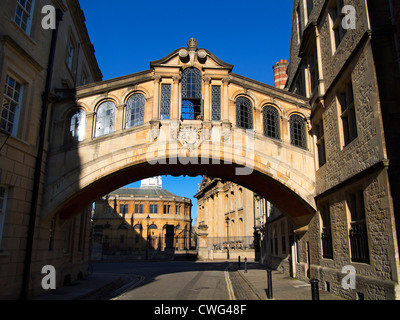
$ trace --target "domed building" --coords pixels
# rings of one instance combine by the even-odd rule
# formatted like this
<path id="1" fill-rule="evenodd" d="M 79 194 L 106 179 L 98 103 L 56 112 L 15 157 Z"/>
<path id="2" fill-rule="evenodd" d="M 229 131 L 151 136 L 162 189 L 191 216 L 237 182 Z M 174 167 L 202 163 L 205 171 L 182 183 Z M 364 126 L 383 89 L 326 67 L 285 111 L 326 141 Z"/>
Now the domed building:
<path id="1" fill-rule="evenodd" d="M 190 199 L 176 195 L 162 188 L 162 177 L 155 177 L 141 181 L 141 188 L 121 188 L 106 195 L 96 201 L 93 217 L 93 242 L 97 256 L 100 243 L 103 259 L 111 256 L 135 254 L 141 256 L 146 252 L 146 257 L 149 253 L 154 257 L 155 251 L 163 252 L 167 249 L 184 250 L 190 249 L 191 217 L 191 211 L 192 203 Z"/>

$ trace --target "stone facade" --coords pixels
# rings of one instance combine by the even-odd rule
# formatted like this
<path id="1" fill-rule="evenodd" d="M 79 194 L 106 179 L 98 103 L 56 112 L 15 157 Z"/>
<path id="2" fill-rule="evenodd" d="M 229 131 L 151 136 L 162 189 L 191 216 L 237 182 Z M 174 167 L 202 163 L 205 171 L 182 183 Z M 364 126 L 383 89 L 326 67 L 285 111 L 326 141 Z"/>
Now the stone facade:
<path id="1" fill-rule="evenodd" d="M 200 225 L 204 225 L 208 226 L 207 239 L 207 255 L 201 258 L 212 259 L 226 259 L 226 249 L 229 244 L 230 256 L 239 256 L 243 259 L 246 257 L 250 259 L 254 259 L 254 230 L 255 226 L 254 213 L 254 197 L 253 192 L 239 185 L 216 178 L 205 176 L 199 188 L 198 192 L 194 197 L 198 199 L 197 206 L 197 216 L 195 229 L 196 227 L 197 231 Z"/>
<path id="2" fill-rule="evenodd" d="M 101 80 L 102 76 L 97 64 L 93 48 L 87 33 L 82 12 L 78 1 L 48 1 L 36 0 L 31 8 L 23 1 L 3 0 L 1 4 L 0 21 L 0 92 L 2 104 L 1 115 L 0 146 L 0 299 L 14 299 L 30 297 L 40 292 L 42 275 L 41 270 L 44 265 L 53 265 L 57 271 L 57 286 L 84 276 L 87 272 L 90 209 L 83 207 L 72 219 L 63 219 L 58 216 L 40 220 L 41 197 L 43 190 L 43 175 L 47 159 L 49 126 L 51 104 L 57 96 L 57 92 L 83 84 Z M 41 23 L 44 16 L 41 12 L 42 7 L 49 4 L 53 5 L 64 14 L 58 29 L 53 63 L 54 71 L 50 85 L 46 88 L 46 80 L 50 78 L 46 71 L 51 66 L 49 60 L 52 43 L 53 30 L 43 30 Z M 39 170 L 38 159 L 42 159 L 41 176 L 37 174 Z M 48 108 L 47 119 L 41 120 Z M 41 147 L 40 137 L 44 137 L 44 143 Z M 41 134 L 43 126 L 46 130 Z"/>
<path id="3" fill-rule="evenodd" d="M 287 88 L 294 92 L 300 92 L 309 98 L 312 110 L 311 119 L 316 147 L 316 179 L 317 187 L 316 198 L 318 213 L 309 224 L 308 229 L 298 233 L 300 240 L 300 257 L 298 278 L 303 279 L 316 278 L 320 280 L 320 286 L 349 299 L 394 299 L 399 297 L 399 267 L 398 236 L 396 232 L 398 221 L 398 195 L 393 191 L 398 190 L 398 150 L 396 146 L 400 132 L 393 122 L 399 116 L 394 106 L 398 101 L 399 68 L 395 63 L 397 54 L 394 35 L 390 20 L 390 1 L 368 2 L 368 7 L 361 1 L 314 1 L 314 5 L 307 13 L 305 1 L 295 0 L 291 52 Z M 342 4 L 354 6 L 356 27 L 347 29 L 341 27 L 343 16 L 335 14 L 341 11 Z M 355 288 L 349 289 L 342 287 L 342 267 L 351 266 L 356 270 Z M 379 30 L 392 30 L 384 34 Z M 311 271 L 307 275 L 308 265 Z"/>
<path id="4" fill-rule="evenodd" d="M 76 0 L 51 1 L 65 15 L 59 27 L 54 59 L 54 75 L 50 88 L 45 87 L 53 32 L 41 28 L 41 9 L 46 1 L 36 0 L 33 8 L 16 9 L 21 3 L 8 0 L 2 3 L 0 25 L 0 85 L 2 97 L 0 156 L 0 294 L 2 299 L 32 296 L 40 292 L 41 270 L 44 264 L 53 264 L 57 270 L 57 286 L 86 275 L 88 257 L 89 203 L 129 183 L 157 175 L 172 174 L 206 175 L 223 179 L 236 194 L 242 186 L 255 192 L 259 198 L 252 210 L 265 212 L 264 218 L 253 222 L 260 235 L 260 259 L 266 264 L 273 255 L 283 271 L 303 280 L 317 278 L 325 289 L 350 299 L 399 299 L 399 229 L 400 223 L 399 114 L 399 9 L 396 1 L 320 0 L 294 0 L 290 55 L 286 90 L 275 88 L 233 73 L 233 66 L 224 62 L 207 50 L 199 48 L 194 40 L 157 61 L 150 62 L 150 70 L 101 82 L 101 77 L 84 22 L 84 17 Z M 207 236 L 222 233 L 224 224 L 219 215 L 214 226 L 207 212 L 200 212 L 199 251 L 207 255 Z M 243 214 L 243 227 L 229 229 L 244 234 L 251 233 L 251 222 L 237 206 L 228 210 L 239 223 Z M 355 289 L 345 289 L 343 268 L 355 268 Z M 286 216 L 275 215 L 262 199 L 267 199 Z M 195 92 L 188 92 L 187 78 L 196 79 Z M 354 27 L 343 28 L 343 16 L 355 23 Z M 340 14 L 343 4 L 352 6 L 354 12 Z M 252 168 L 252 175 L 239 175 L 237 169 Z M 207 200 L 208 212 L 215 211 L 211 200 Z"/>
<path id="5" fill-rule="evenodd" d="M 267 201 L 250 190 L 232 182 L 217 178 L 205 176 L 195 196 L 198 200 L 198 214 L 194 228 L 200 235 L 203 226 L 207 226 L 207 233 L 204 239 L 204 250 L 200 250 L 202 258 L 211 260 L 226 259 L 229 244 L 229 259 L 236 259 L 240 256 L 242 261 L 246 258 L 258 261 L 262 264 L 269 265 L 274 268 L 284 271 L 292 270 L 291 261 L 288 254 L 291 251 L 294 239 L 293 235 L 294 227 L 285 215 Z"/>
<path id="6" fill-rule="evenodd" d="M 145 259 L 145 251 L 151 257 L 160 258 L 160 254 L 168 249 L 179 251 L 191 249 L 191 210 L 192 204 L 190 199 L 178 196 L 160 187 L 152 186 L 146 186 L 143 182 L 141 188 L 124 188 L 116 190 L 96 201 L 93 218 L 93 245 L 101 244 L 102 257 L 98 256 L 99 252 L 92 251 L 92 258 L 97 259 Z M 167 246 L 166 239 L 167 226 L 173 226 L 172 243 Z"/>
<path id="7" fill-rule="evenodd" d="M 88 198 L 97 198 L 131 182 L 157 175 L 180 174 L 219 176 L 244 186 L 251 184 L 254 191 L 261 195 L 266 193 L 281 210 L 293 213 L 293 220 L 300 225 L 307 224 L 315 209 L 315 190 L 314 147 L 309 131 L 309 121 L 310 111 L 303 97 L 258 82 L 233 73 L 232 66 L 222 61 L 206 49 L 179 48 L 162 59 L 150 63 L 150 70 L 78 88 L 74 100 L 60 100 L 53 115 L 53 129 L 50 158 L 46 174 L 46 186 L 44 216 L 58 213 L 68 215 L 73 214 L 75 208 L 84 205 Z M 65 116 L 77 108 L 85 114 L 80 142 L 74 145 L 65 144 L 65 128 L 71 120 Z M 189 72 L 195 74 L 199 98 L 185 99 L 185 75 Z M 108 132 L 102 132 L 100 107 L 111 106 Z M 196 119 L 185 119 L 185 106 L 192 101 L 197 104 Z M 137 123 L 131 122 L 132 99 L 139 99 L 141 104 Z M 246 108 L 247 116 L 241 116 L 240 108 Z M 272 117 L 275 125 L 268 126 L 268 117 Z M 290 196 L 294 201 L 286 201 L 285 196 Z"/>

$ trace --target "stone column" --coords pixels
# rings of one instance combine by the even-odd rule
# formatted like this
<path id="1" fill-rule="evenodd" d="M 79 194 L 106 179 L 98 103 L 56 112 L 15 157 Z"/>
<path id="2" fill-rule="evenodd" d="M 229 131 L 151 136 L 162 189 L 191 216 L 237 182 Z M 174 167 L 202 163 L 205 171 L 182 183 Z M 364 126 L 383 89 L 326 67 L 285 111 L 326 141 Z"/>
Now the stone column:
<path id="1" fill-rule="evenodd" d="M 171 120 L 179 120 L 179 84 L 181 77 L 179 76 L 174 76 L 173 79 L 173 96 L 172 101 L 171 116 Z"/>
<path id="2" fill-rule="evenodd" d="M 318 65 L 318 79 L 319 88 L 318 86 L 319 96 L 322 97 L 323 97 L 325 93 L 325 84 L 323 78 L 322 58 L 321 53 L 321 44 L 319 31 L 317 26 L 315 26 L 316 44 L 316 53 L 317 57 L 316 57 Z"/>
<path id="3" fill-rule="evenodd" d="M 126 104 L 121 104 L 116 106 L 116 110 L 114 126 L 114 132 L 116 132 L 121 131 L 125 129 L 125 114 L 124 116 L 125 108 Z"/>
<path id="4" fill-rule="evenodd" d="M 208 226 L 204 224 L 200 224 L 198 228 L 198 255 L 200 259 L 208 259 L 208 243 L 207 239 L 208 235 L 207 229 L 208 231 Z"/>
<path id="5" fill-rule="evenodd" d="M 160 116 L 160 112 L 159 108 L 160 102 L 159 94 L 160 90 L 160 86 L 161 76 L 159 75 L 155 75 L 154 78 L 154 89 L 153 100 L 152 119 L 153 121 L 158 120 L 159 120 Z"/>
<path id="6" fill-rule="evenodd" d="M 225 122 L 230 122 L 229 117 L 229 92 L 228 88 L 229 82 L 229 78 L 224 78 L 223 80 L 222 78 L 223 86 L 223 93 L 222 112 L 222 121 Z"/>
<path id="7" fill-rule="evenodd" d="M 96 125 L 95 118 L 95 113 L 93 112 L 89 112 L 91 113 L 87 113 L 85 119 L 85 130 L 84 139 L 91 139 L 95 137 L 95 129 Z"/>
<path id="8" fill-rule="evenodd" d="M 210 88 L 211 78 L 209 77 L 204 77 L 204 91 L 205 89 L 204 98 L 204 117 L 203 121 L 207 121 L 207 122 L 211 120 L 211 112 L 210 93 Z"/>

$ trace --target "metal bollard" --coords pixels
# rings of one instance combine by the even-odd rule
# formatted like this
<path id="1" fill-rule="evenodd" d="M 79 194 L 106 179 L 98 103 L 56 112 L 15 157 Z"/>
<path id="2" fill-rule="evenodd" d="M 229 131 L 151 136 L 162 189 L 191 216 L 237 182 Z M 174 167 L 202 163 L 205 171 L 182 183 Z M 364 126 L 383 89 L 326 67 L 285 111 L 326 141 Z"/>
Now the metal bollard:
<path id="1" fill-rule="evenodd" d="M 312 295 L 312 300 L 320 300 L 319 295 L 319 280 L 317 279 L 311 279 L 310 281 L 311 285 Z"/>
<path id="2" fill-rule="evenodd" d="M 272 280 L 272 270 L 268 269 L 267 271 L 268 285 L 268 299 L 273 299 L 273 295 Z"/>
<path id="3" fill-rule="evenodd" d="M 247 273 L 247 258 L 245 258 L 245 273 Z"/>
<path id="4" fill-rule="evenodd" d="M 239 255 L 238 260 L 238 270 L 242 269 L 241 268 L 241 258 Z"/>

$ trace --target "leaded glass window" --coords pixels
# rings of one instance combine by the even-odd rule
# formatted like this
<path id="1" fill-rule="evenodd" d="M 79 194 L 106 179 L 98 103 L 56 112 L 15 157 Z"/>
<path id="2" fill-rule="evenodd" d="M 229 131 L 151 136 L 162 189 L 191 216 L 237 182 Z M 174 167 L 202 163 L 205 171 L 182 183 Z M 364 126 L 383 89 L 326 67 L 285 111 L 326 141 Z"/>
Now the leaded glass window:
<path id="1" fill-rule="evenodd" d="M 221 87 L 219 86 L 212 86 L 212 121 L 220 121 L 221 119 Z"/>
<path id="2" fill-rule="evenodd" d="M 201 73 L 198 69 L 194 68 L 189 68 L 184 70 L 182 77 L 182 120 L 195 120 L 201 117 L 202 100 L 202 80 Z"/>
<path id="3" fill-rule="evenodd" d="M 277 109 L 271 106 L 267 106 L 263 108 L 263 116 L 264 134 L 267 138 L 268 137 L 276 139 L 280 139 L 280 117 L 279 113 Z"/>
<path id="4" fill-rule="evenodd" d="M 10 76 L 7 75 L 5 85 L 3 104 L 0 117 L 0 128 L 9 133 L 16 135 L 17 133 L 20 108 L 22 97 L 23 86 Z"/>
<path id="5" fill-rule="evenodd" d="M 162 84 L 161 89 L 161 119 L 166 119 L 166 120 L 170 119 L 171 98 L 171 85 L 169 84 Z"/>
<path id="6" fill-rule="evenodd" d="M 306 123 L 304 118 L 299 115 L 294 115 L 290 117 L 290 123 L 291 143 L 292 145 L 305 149 L 307 149 L 306 133 Z"/>
<path id="7" fill-rule="evenodd" d="M 237 126 L 244 129 L 253 129 L 253 122 L 252 105 L 251 101 L 248 98 L 244 97 L 239 97 L 236 102 L 236 108 Z"/>
<path id="8" fill-rule="evenodd" d="M 31 21 L 32 18 L 33 0 L 18 0 L 17 3 L 15 15 L 14 19 L 15 23 L 19 26 L 28 34 L 30 33 Z"/>
<path id="9" fill-rule="evenodd" d="M 95 137 L 99 137 L 104 135 L 109 134 L 114 132 L 115 114 L 115 105 L 113 102 L 109 101 L 104 101 L 98 108 L 96 118 L 96 126 Z"/>
<path id="10" fill-rule="evenodd" d="M 128 99 L 127 103 L 126 124 L 126 128 L 131 128 L 142 125 L 144 122 L 145 100 L 145 98 L 143 94 L 134 94 Z"/>
<path id="11" fill-rule="evenodd" d="M 67 119 L 67 130 L 66 143 L 83 141 L 85 128 L 85 118 L 86 116 L 84 111 L 82 110 L 75 110 L 70 113 L 68 118 Z"/>

